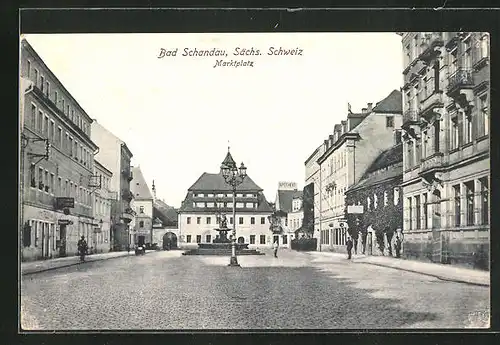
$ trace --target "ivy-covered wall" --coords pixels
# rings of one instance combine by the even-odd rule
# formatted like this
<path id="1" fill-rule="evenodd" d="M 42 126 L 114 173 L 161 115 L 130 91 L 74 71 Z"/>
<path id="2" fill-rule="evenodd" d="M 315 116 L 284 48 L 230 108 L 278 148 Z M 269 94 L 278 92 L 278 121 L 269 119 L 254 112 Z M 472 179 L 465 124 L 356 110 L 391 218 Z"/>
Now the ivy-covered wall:
<path id="1" fill-rule="evenodd" d="M 368 226 L 371 226 L 377 234 L 392 233 L 398 229 L 402 229 L 403 223 L 403 196 L 400 187 L 402 180 L 402 176 L 377 184 L 346 192 L 346 205 L 358 205 L 359 202 L 364 208 L 364 213 L 359 215 L 355 214 L 347 214 L 346 208 L 346 218 L 348 223 L 350 235 L 356 240 L 358 236 L 358 230 L 366 234 Z M 397 204 L 394 203 L 394 188 L 399 187 Z M 374 208 L 374 196 L 376 193 L 378 200 L 377 208 Z M 387 205 L 384 205 L 384 191 L 387 191 Z M 371 201 L 370 209 L 367 206 L 367 198 L 370 197 Z M 359 224 L 357 219 L 359 216 Z"/>

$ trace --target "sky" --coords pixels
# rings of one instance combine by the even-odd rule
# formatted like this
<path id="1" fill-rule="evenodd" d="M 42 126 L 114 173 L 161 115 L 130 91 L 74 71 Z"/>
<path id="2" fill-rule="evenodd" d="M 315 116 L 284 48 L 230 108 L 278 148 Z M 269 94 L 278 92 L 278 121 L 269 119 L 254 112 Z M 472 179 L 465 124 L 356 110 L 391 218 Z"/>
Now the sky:
<path id="1" fill-rule="evenodd" d="M 158 198 L 177 208 L 186 195 L 187 190 L 204 172 L 217 173 L 230 145 L 231 153 L 238 164 L 245 162 L 248 175 L 263 189 L 267 200 L 274 203 L 278 181 L 293 181 L 303 188 L 305 176 L 304 162 L 332 131 L 335 125 L 347 117 L 347 103 L 351 104 L 353 112 L 358 112 L 370 102 L 375 104 L 403 85 L 403 57 L 401 39 L 396 33 L 284 33 L 212 34 L 177 33 L 173 34 L 41 34 L 24 36 L 56 76 L 90 116 L 124 141 L 133 153 L 132 165 L 140 167 L 150 187 L 154 179 Z M 227 56 L 182 56 L 185 48 L 203 50 L 215 48 L 226 51 Z M 252 61 L 254 66 L 227 67 L 214 66 L 217 60 Z M 301 51 L 301 55 L 268 55 L 270 47 Z M 235 48 L 259 50 L 261 55 L 233 56 Z M 166 52 L 178 49 L 176 56 L 159 57 L 162 47 Z"/>

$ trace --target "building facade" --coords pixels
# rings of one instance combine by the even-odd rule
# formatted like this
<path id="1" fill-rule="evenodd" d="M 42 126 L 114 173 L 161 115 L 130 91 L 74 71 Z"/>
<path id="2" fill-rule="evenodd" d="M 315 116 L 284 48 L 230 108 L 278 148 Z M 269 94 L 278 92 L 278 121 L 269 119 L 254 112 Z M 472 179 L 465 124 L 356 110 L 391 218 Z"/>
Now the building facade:
<path id="1" fill-rule="evenodd" d="M 320 220 L 320 239 L 318 243 L 319 250 L 345 251 L 345 244 L 347 237 L 348 224 L 346 220 L 346 214 L 345 193 L 348 188 L 359 181 L 369 167 L 381 152 L 393 146 L 394 131 L 401 126 L 402 118 L 401 92 L 394 90 L 388 96 L 373 107 L 371 103 L 359 113 L 348 112 L 347 120 L 334 126 L 334 131 L 324 143 L 324 153 L 316 160 L 320 166 L 320 186 L 319 190 Z"/>
<path id="2" fill-rule="evenodd" d="M 320 166 L 317 161 L 319 157 L 323 155 L 325 151 L 325 145 L 321 144 L 308 158 L 305 162 L 305 184 L 304 191 L 308 190 L 313 192 L 312 198 L 313 214 L 313 222 L 312 226 L 313 230 L 313 237 L 317 238 L 319 244 L 320 230 L 320 194 L 319 194 L 321 182 L 320 181 Z"/>
<path id="3" fill-rule="evenodd" d="M 91 251 L 99 253 L 109 252 L 111 248 L 111 212 L 113 200 L 110 193 L 110 184 L 113 173 L 96 160 L 94 160 L 94 169 L 95 183 L 92 187 L 94 202 L 94 218 L 98 226 L 94 228 L 94 232 L 92 237 L 88 239 L 88 244 L 93 250 Z"/>
<path id="4" fill-rule="evenodd" d="M 196 243 L 211 243 L 219 233 L 214 229 L 219 227 L 220 215 L 225 214 L 228 228 L 232 228 L 236 222 L 237 242 L 249 243 L 249 248 L 268 247 L 272 245 L 272 234 L 268 218 L 273 211 L 266 199 L 261 188 L 248 175 L 242 183 L 236 187 L 236 220 L 232 218 L 233 200 L 232 186 L 226 184 L 221 171 L 217 173 L 203 173 L 195 183 L 189 188 L 186 196 L 178 212 L 179 246 L 184 247 L 196 247 Z M 229 151 L 225 160 L 232 159 Z"/>
<path id="5" fill-rule="evenodd" d="M 96 224 L 93 218 L 93 201 L 90 184 L 94 169 L 94 155 L 98 148 L 91 138 L 91 119 L 77 101 L 65 88 L 27 41 L 23 39 L 21 43 L 20 77 L 30 83 L 31 87 L 24 90 L 21 140 L 20 167 L 21 246 L 22 260 L 30 260 L 73 255 L 77 254 L 77 242 L 81 236 L 90 237 Z"/>
<path id="6" fill-rule="evenodd" d="M 146 182 L 142 172 L 139 166 L 132 168 L 132 173 L 134 178 L 131 184 L 131 190 L 134 196 L 134 208 L 136 215 L 134 219 L 131 223 L 131 227 L 133 230 L 133 235 L 132 239 L 133 245 L 138 244 L 136 245 L 152 244 L 153 228 L 153 196 Z"/>
<path id="7" fill-rule="evenodd" d="M 133 178 L 131 170 L 131 160 L 133 156 L 126 143 L 105 128 L 95 120 L 92 123 L 92 137 L 99 147 L 96 157 L 104 166 L 112 172 L 112 177 L 110 181 L 110 195 L 112 199 L 111 222 L 112 246 L 113 250 L 125 250 L 130 247 L 133 241 L 130 226 L 135 216 L 135 212 L 133 209 L 133 195 L 130 189 L 130 184 Z"/>
<path id="8" fill-rule="evenodd" d="M 274 215 L 280 218 L 279 221 L 282 231 L 281 236 L 276 235 L 274 240 L 278 240 L 280 246 L 287 247 L 291 247 L 291 242 L 295 237 L 295 231 L 299 229 L 302 225 L 303 216 L 302 199 L 302 191 L 297 189 L 297 182 L 284 182 L 279 182 L 275 202 L 275 207 L 276 211 Z"/>
<path id="9" fill-rule="evenodd" d="M 353 239 L 358 253 L 364 253 L 368 255 L 386 255 L 393 252 L 396 235 L 402 239 L 403 207 L 403 196 L 401 190 L 401 186 L 403 175 L 403 151 L 399 136 L 398 135 L 396 145 L 380 154 L 370 166 L 360 181 L 348 188 L 345 194 L 346 205 L 348 205 L 347 218 L 349 232 Z M 351 209 L 355 205 L 357 210 Z"/>
<path id="10" fill-rule="evenodd" d="M 489 139 L 490 108 L 489 34 L 484 32 L 413 32 L 401 34 L 405 61 L 404 78 L 404 114 L 403 127 L 404 171 L 403 182 L 405 251 L 407 256 L 428 259 L 434 262 L 464 264 L 487 268 L 489 260 L 489 190 L 490 186 Z"/>

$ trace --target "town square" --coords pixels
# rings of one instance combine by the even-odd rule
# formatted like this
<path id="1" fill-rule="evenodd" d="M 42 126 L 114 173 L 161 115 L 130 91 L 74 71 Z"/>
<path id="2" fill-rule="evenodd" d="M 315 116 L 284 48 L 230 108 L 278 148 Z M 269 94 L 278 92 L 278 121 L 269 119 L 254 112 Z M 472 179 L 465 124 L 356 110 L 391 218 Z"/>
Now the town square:
<path id="1" fill-rule="evenodd" d="M 198 330 L 301 330 L 457 329 L 490 327 L 490 73 L 489 33 L 485 32 L 388 32 L 384 33 L 316 33 L 272 36 L 244 34 L 249 46 L 241 45 L 242 36 L 225 34 L 201 35 L 159 34 L 23 35 L 20 40 L 20 182 L 19 189 L 20 327 L 21 331 Z M 131 53 L 118 62 L 112 48 L 126 45 Z"/>

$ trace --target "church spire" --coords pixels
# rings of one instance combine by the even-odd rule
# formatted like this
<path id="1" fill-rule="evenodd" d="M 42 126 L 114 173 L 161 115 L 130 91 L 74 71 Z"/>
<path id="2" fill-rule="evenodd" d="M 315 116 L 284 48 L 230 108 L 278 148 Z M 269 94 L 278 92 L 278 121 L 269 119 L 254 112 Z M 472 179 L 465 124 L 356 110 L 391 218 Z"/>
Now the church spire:
<path id="1" fill-rule="evenodd" d="M 228 151 L 224 160 L 222 163 L 223 166 L 231 167 L 235 167 L 236 165 L 236 163 L 233 158 L 230 152 L 230 148 L 228 145 Z"/>

